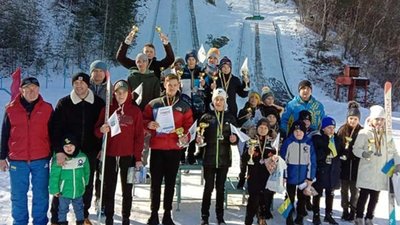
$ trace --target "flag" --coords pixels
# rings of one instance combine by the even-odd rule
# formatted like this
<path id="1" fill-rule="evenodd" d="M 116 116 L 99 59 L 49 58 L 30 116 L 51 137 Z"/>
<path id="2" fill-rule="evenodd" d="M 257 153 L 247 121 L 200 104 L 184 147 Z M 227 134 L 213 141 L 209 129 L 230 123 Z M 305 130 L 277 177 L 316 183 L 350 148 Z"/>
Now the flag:
<path id="1" fill-rule="evenodd" d="M 278 211 L 284 218 L 286 218 L 290 215 L 289 214 L 293 207 L 292 202 L 291 204 L 290 199 L 288 196 L 283 203 L 279 206 Z"/>
<path id="2" fill-rule="evenodd" d="M 11 100 L 12 100 L 17 96 L 19 92 L 19 88 L 21 83 L 21 69 L 19 66 L 14 73 L 12 75 L 12 81 L 10 89 L 11 93 Z"/>
<path id="3" fill-rule="evenodd" d="M 134 93 L 138 94 L 138 96 L 136 100 L 135 101 L 137 105 L 141 105 L 140 104 L 142 100 L 143 87 L 143 83 L 141 83 L 134 91 Z"/>
<path id="4" fill-rule="evenodd" d="M 251 138 L 248 136 L 233 125 L 231 124 L 230 123 L 230 128 L 232 133 L 236 134 L 239 138 L 241 142 L 245 142 L 249 140 Z"/>
<path id="5" fill-rule="evenodd" d="M 206 61 L 207 56 L 206 52 L 204 48 L 203 43 L 198 51 L 197 56 L 197 57 L 200 63 L 204 63 L 205 59 Z"/>
<path id="6" fill-rule="evenodd" d="M 393 158 L 387 162 L 381 170 L 382 172 L 390 177 L 393 175 L 395 168 L 395 163 Z"/>
<path id="7" fill-rule="evenodd" d="M 194 140 L 196 136 L 197 126 L 197 120 L 196 120 L 189 129 L 188 132 L 189 135 L 190 133 L 190 138 L 189 143 L 193 141 Z"/>

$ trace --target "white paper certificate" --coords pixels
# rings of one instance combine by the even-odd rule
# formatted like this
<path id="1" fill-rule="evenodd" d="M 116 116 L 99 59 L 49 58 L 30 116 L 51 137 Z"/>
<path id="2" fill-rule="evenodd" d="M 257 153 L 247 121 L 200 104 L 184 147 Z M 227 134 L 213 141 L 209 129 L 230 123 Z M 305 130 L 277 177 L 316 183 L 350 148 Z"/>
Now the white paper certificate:
<path id="1" fill-rule="evenodd" d="M 164 106 L 166 107 L 162 107 L 158 108 L 155 117 L 155 119 L 159 126 L 156 131 L 159 133 L 170 133 L 175 130 L 175 126 L 174 122 L 173 111 L 172 106 Z"/>
<path id="2" fill-rule="evenodd" d="M 108 123 L 111 129 L 111 137 L 113 137 L 118 134 L 121 133 L 120 125 L 119 123 L 118 116 L 116 112 L 116 111 L 109 117 L 108 122 Z"/>
<path id="3" fill-rule="evenodd" d="M 182 93 L 188 95 L 190 98 L 191 96 L 191 80 L 189 79 L 183 79 L 181 80 L 182 88 Z"/>

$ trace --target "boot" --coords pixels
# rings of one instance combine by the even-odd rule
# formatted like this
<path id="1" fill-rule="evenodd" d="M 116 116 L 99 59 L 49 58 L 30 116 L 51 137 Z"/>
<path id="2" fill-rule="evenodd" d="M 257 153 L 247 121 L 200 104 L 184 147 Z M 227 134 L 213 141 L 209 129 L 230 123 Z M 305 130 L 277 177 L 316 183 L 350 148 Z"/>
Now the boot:
<path id="1" fill-rule="evenodd" d="M 365 225 L 374 225 L 372 219 L 370 219 L 366 218 L 365 221 Z"/>
<path id="2" fill-rule="evenodd" d="M 201 221 L 200 225 L 209 225 L 208 217 L 204 216 L 203 215 Z"/>
<path id="3" fill-rule="evenodd" d="M 364 225 L 364 221 L 363 218 L 357 218 L 354 220 L 354 224 L 357 225 Z"/>
<path id="4" fill-rule="evenodd" d="M 292 216 L 293 212 L 293 209 L 289 214 L 287 218 L 286 219 L 286 225 L 294 225 L 293 218 L 293 214 Z"/>
<path id="5" fill-rule="evenodd" d="M 325 217 L 324 218 L 324 222 L 327 222 L 332 225 L 338 225 L 338 224 L 333 218 L 331 213 L 326 213 Z"/>
<path id="6" fill-rule="evenodd" d="M 175 225 L 175 224 L 171 217 L 171 212 L 169 211 L 165 211 L 163 216 L 162 223 L 164 225 Z"/>
<path id="7" fill-rule="evenodd" d="M 129 225 L 130 223 L 130 219 L 125 217 L 122 219 L 122 225 Z"/>
<path id="8" fill-rule="evenodd" d="M 76 221 L 76 225 L 83 225 L 84 223 L 84 221 L 82 220 L 78 221 Z"/>
<path id="9" fill-rule="evenodd" d="M 266 219 L 260 219 L 258 223 L 258 225 L 267 225 Z"/>
<path id="10" fill-rule="evenodd" d="M 295 224 L 298 225 L 303 225 L 304 224 L 303 221 L 303 216 L 299 215 L 298 215 L 294 221 Z"/>
<path id="11" fill-rule="evenodd" d="M 113 218 L 106 217 L 105 224 L 108 225 L 113 225 Z"/>
<path id="12" fill-rule="evenodd" d="M 313 218 L 313 222 L 312 220 L 313 224 L 314 225 L 321 225 L 321 222 L 319 213 L 314 213 Z"/>
<path id="13" fill-rule="evenodd" d="M 308 211 L 312 211 L 312 207 L 311 198 L 310 196 L 307 196 L 306 199 L 305 203 L 306 201 L 306 210 Z"/>
<path id="14" fill-rule="evenodd" d="M 347 208 L 343 208 L 343 210 L 341 218 L 342 220 L 346 220 L 347 221 L 349 217 L 349 213 Z"/>
<path id="15" fill-rule="evenodd" d="M 223 218 L 217 219 L 218 223 L 216 224 L 221 225 L 226 225 L 226 224 Z"/>
<path id="16" fill-rule="evenodd" d="M 147 222 L 147 225 L 159 225 L 159 223 L 158 212 L 152 212 L 150 217 Z"/>
<path id="17" fill-rule="evenodd" d="M 350 212 L 348 218 L 345 220 L 349 221 L 353 221 L 355 217 L 355 211 L 354 210 L 350 210 Z"/>

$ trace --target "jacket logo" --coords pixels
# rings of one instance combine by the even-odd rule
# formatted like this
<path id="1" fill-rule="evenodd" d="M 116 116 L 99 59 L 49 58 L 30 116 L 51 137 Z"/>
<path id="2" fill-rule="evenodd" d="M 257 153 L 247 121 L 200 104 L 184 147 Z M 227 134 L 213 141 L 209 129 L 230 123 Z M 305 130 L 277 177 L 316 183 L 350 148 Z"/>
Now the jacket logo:
<path id="1" fill-rule="evenodd" d="M 84 160 L 80 159 L 78 161 L 78 166 L 83 166 L 83 161 Z"/>
<path id="2" fill-rule="evenodd" d="M 309 150 L 309 147 L 308 146 L 304 146 L 303 149 L 303 150 L 306 154 Z"/>

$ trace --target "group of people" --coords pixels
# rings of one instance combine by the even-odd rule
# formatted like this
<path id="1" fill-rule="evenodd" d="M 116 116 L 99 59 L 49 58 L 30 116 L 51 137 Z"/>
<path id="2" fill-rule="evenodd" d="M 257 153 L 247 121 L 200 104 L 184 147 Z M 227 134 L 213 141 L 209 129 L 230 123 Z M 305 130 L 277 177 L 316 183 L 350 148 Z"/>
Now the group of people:
<path id="1" fill-rule="evenodd" d="M 271 211 L 274 192 L 266 187 L 269 177 L 275 172 L 277 159 L 281 156 L 287 167 L 282 175 L 285 179 L 287 196 L 293 205 L 297 196 L 297 206 L 289 212 L 286 224 L 302 224 L 308 209 L 313 211 L 313 225 L 321 224 L 320 213 L 320 199 L 325 189 L 325 223 L 338 224 L 332 216 L 333 194 L 336 189 L 341 188 L 343 214 L 342 219 L 361 224 L 371 225 L 380 190 L 388 189 L 388 177 L 380 171 L 386 162 L 387 155 L 395 158 L 397 172 L 400 168 L 400 159 L 393 145 L 387 145 L 384 130 L 384 109 L 380 106 L 372 106 L 364 128 L 360 124 L 360 113 L 357 102 L 350 102 L 346 122 L 337 132 L 335 119 L 326 115 L 322 104 L 312 96 L 312 85 L 307 79 L 298 84 L 298 95 L 283 108 L 276 104 L 273 91 L 268 86 L 259 91 L 248 92 L 249 78 L 245 75 L 241 79 L 232 74 L 232 61 L 227 57 L 221 57 L 220 49 L 212 48 L 207 52 L 207 63 L 200 63 L 195 50 L 188 52 L 184 59 L 175 57 L 167 37 L 159 33 L 166 53 L 165 59 L 157 60 L 154 46 L 147 43 L 134 60 L 127 57 L 127 51 L 135 37 L 134 29 L 121 44 L 117 54 L 117 60 L 130 71 L 127 80 L 117 80 L 112 87 L 112 96 L 107 96 L 107 64 L 97 59 L 91 64 L 89 74 L 81 72 L 72 75 L 72 92 L 59 100 L 54 110 L 40 95 L 40 84 L 35 77 L 27 77 L 21 81 L 20 94 L 6 106 L 2 129 L 0 159 L 0 170 L 10 172 L 12 216 L 14 225 L 29 224 L 27 192 L 32 185 L 32 210 L 33 224 L 48 224 L 49 193 L 52 197 L 50 224 L 68 224 L 67 216 L 69 205 L 73 206 L 77 224 L 90 225 L 89 212 L 94 191 L 99 211 L 103 211 L 106 224 L 113 224 L 116 187 L 119 173 L 122 190 L 122 224 L 129 224 L 132 204 L 133 172 L 149 164 L 151 182 L 150 186 L 151 198 L 149 225 L 160 225 L 159 214 L 163 180 L 164 186 L 162 225 L 175 225 L 171 213 L 176 178 L 180 163 L 202 163 L 205 181 L 201 207 L 201 225 L 209 225 L 211 198 L 214 186 L 216 190 L 216 217 L 218 225 L 224 225 L 224 196 L 227 173 L 232 164 L 232 145 L 238 145 L 241 155 L 238 189 L 247 188 L 249 195 L 244 223 L 251 225 L 255 216 L 259 224 L 263 225 L 273 218 Z M 160 128 L 157 112 L 167 108 L 172 112 L 173 128 L 166 132 Z M 109 135 L 113 124 L 108 123 L 106 114 L 118 117 L 120 132 L 114 136 Z M 231 129 L 231 125 L 239 128 L 252 139 L 243 143 Z M 192 143 L 189 130 L 196 120 L 203 125 Z M 235 95 L 249 98 L 243 108 L 239 111 Z M 102 153 L 102 137 L 108 135 L 104 161 L 100 161 Z M 108 100 L 111 104 L 108 113 L 105 104 Z M 369 201 L 364 221 L 364 210 L 369 197 Z M 164 73 L 165 68 L 173 68 L 172 72 Z M 376 182 L 369 182 L 368 177 L 374 177 Z M 142 92 L 135 92 L 140 86 Z M 104 194 L 100 197 L 101 187 Z M 105 169 L 101 170 L 102 162 Z"/>

